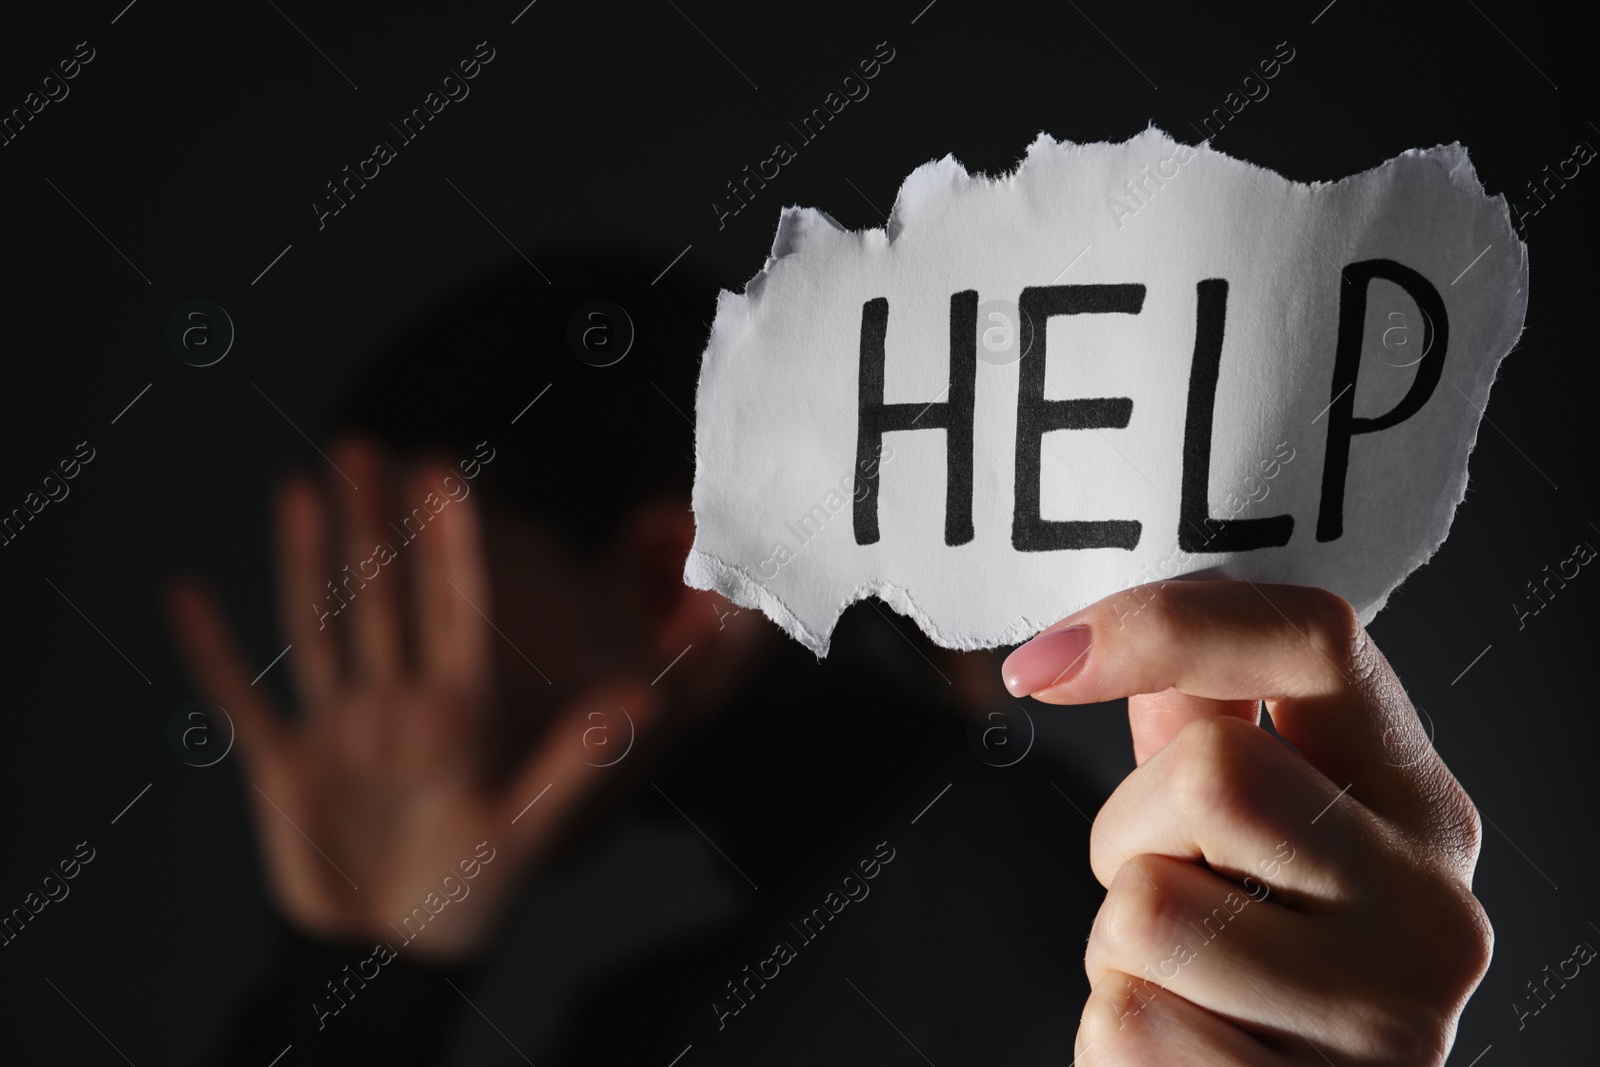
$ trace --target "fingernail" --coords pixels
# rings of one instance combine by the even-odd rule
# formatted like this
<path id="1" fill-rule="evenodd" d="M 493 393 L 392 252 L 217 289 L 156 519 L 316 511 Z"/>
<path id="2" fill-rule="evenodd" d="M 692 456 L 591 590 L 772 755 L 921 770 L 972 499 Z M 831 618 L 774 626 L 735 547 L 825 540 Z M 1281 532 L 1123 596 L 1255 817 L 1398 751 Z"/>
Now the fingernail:
<path id="1" fill-rule="evenodd" d="M 1085 663 L 1091 644 L 1090 627 L 1077 625 L 1039 635 L 1012 652 L 1001 667 L 1004 684 L 1012 695 L 1020 697 L 1041 691 L 1069 680 L 1080 672 Z"/>

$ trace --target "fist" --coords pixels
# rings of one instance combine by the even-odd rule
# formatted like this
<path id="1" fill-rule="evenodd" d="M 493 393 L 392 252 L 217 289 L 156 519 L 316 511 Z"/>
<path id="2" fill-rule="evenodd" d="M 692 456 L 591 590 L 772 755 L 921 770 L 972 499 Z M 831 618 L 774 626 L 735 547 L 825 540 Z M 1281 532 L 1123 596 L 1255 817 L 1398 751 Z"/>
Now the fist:
<path id="1" fill-rule="evenodd" d="M 1282 1064 L 1443 1065 L 1465 1003 L 1488 967 L 1493 932 L 1470 886 L 1481 840 L 1477 809 L 1431 747 L 1397 678 L 1346 601 L 1322 590 L 1241 582 L 1179 581 L 1133 591 L 1144 604 L 1136 614 L 1118 610 L 1115 597 L 1067 618 L 1014 652 L 1003 668 L 1008 689 L 1053 704 L 1089 703 L 1128 697 L 1137 767 L 1101 809 L 1091 833 L 1091 866 L 1107 893 L 1089 936 L 1085 964 L 1091 985 L 1074 1051 L 1080 1065 Z M 1263 701 L 1279 737 L 1257 725 Z"/>

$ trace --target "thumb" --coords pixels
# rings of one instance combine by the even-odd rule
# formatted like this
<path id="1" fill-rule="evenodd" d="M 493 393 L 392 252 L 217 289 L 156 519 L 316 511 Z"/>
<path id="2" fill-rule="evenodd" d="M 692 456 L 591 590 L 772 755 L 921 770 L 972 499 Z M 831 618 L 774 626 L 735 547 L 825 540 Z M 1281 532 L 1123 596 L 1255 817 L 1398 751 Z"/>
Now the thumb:
<path id="1" fill-rule="evenodd" d="M 1129 720 L 1136 763 L 1141 764 L 1162 748 L 1188 724 L 1198 719 L 1226 715 L 1259 724 L 1260 704 L 1257 700 L 1208 698 L 1185 693 L 1173 686 L 1147 693 L 1128 695 Z M 1003 664 L 1002 675 L 1007 688 L 1015 697 L 1050 689 L 1076 676 L 1087 664 L 1091 649 L 1091 626 L 1066 624 L 1066 620 L 1057 627 L 1046 631 L 1013 651 Z M 1123 629 L 1121 615 L 1117 616 L 1117 632 Z M 1107 693 L 1107 699 L 1122 694 Z"/>
<path id="2" fill-rule="evenodd" d="M 596 686 L 564 709 L 509 781 L 504 806 L 514 844 L 530 856 L 547 847 L 595 793 L 622 780 L 618 767 L 632 755 L 641 735 L 655 724 L 662 706 L 658 691 L 638 683 L 624 682 Z"/>
<path id="3" fill-rule="evenodd" d="M 196 579 L 183 577 L 170 580 L 163 589 L 165 607 L 173 637 L 189 674 L 203 699 L 223 709 L 235 727 L 240 757 L 247 762 L 271 759 L 281 745 L 283 731 L 271 702 L 248 681 L 251 672 L 230 623 L 210 588 Z"/>
<path id="4" fill-rule="evenodd" d="M 1199 719 L 1231 716 L 1259 725 L 1261 704 L 1254 700 L 1221 700 L 1194 696 L 1170 688 L 1159 693 L 1136 695 L 1128 697 L 1129 720 L 1136 763 L 1142 764 L 1167 744 L 1188 724 Z"/>

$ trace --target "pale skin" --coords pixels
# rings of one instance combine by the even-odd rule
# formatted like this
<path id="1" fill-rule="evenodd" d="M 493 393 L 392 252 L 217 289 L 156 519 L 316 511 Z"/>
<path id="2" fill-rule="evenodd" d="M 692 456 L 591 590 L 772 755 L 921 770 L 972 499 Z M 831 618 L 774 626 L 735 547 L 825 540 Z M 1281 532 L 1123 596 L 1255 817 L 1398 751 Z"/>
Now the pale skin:
<path id="1" fill-rule="evenodd" d="M 1062 705 L 1128 698 L 1137 767 L 1095 819 L 1089 863 L 1108 893 L 1088 940 L 1085 966 L 1092 985 L 1073 1053 L 1080 1065 L 1442 1065 L 1464 1005 L 1489 964 L 1493 933 L 1470 887 L 1479 845 L 1478 813 L 1428 741 L 1399 682 L 1345 602 L 1321 590 L 1227 582 L 1170 582 L 1139 589 L 1140 611 L 1130 615 L 1125 592 L 1063 620 L 1009 658 L 1002 673 L 1011 692 Z M 331 455 L 358 484 L 292 482 L 280 496 L 277 527 L 281 613 L 298 707 L 293 717 L 274 709 L 211 594 L 191 583 L 172 590 L 173 628 L 202 696 L 229 711 L 273 895 L 288 919 L 316 936 L 360 946 L 399 941 L 395 925 L 484 841 L 495 851 L 461 902 L 449 904 L 403 952 L 417 958 L 464 959 L 483 951 L 520 882 L 538 874 L 572 821 L 602 792 L 638 787 L 643 751 L 611 767 L 589 731 L 624 706 L 644 747 L 671 722 L 714 710 L 772 635 L 756 613 L 682 586 L 680 569 L 694 529 L 684 501 L 640 505 L 609 548 L 587 563 L 563 555 L 532 533 L 491 533 L 473 498 L 448 505 L 404 553 L 404 582 L 375 579 L 324 629 L 313 610 L 342 563 L 367 557 L 386 520 L 386 460 L 373 445 L 347 442 Z M 506 770 L 491 772 L 506 713 L 541 718 L 540 738 Z M 407 472 L 393 515 L 436 488 L 450 467 L 426 463 Z M 549 686 L 500 642 L 515 645 L 557 677 Z M 1257 726 L 1261 701 L 1297 754 Z M 654 686 L 650 680 L 688 644 L 694 650 Z M 490 585 L 490 562 L 519 588 Z"/>
<path id="2" fill-rule="evenodd" d="M 372 443 L 351 441 L 330 450 L 359 490 L 334 473 L 321 491 L 307 479 L 293 479 L 278 495 L 276 530 L 281 628 L 293 648 L 285 658 L 299 704 L 296 716 L 281 715 L 247 662 L 215 597 L 196 582 L 182 582 L 169 591 L 168 609 L 178 646 L 202 696 L 230 716 L 271 891 L 284 916 L 311 935 L 360 947 L 388 941 L 411 958 L 446 961 L 471 957 L 484 949 L 518 886 L 548 860 L 561 832 L 597 795 L 634 775 L 670 701 L 681 715 L 696 713 L 748 656 L 752 614 L 720 618 L 710 595 L 620 568 L 607 553 L 585 563 L 563 557 L 535 532 L 507 531 L 507 571 L 539 560 L 538 588 L 517 592 L 536 601 L 531 610 L 496 604 L 485 553 L 486 526 L 475 496 L 448 505 L 334 617 L 320 620 L 312 605 L 334 606 L 325 583 L 347 562 L 369 558 L 376 542 L 402 542 L 386 521 L 438 491 L 451 466 L 424 462 L 386 493 L 392 466 Z M 642 507 L 619 536 L 614 552 L 634 560 L 683 559 L 693 527 L 685 508 Z M 543 734 L 509 771 L 497 771 L 507 712 L 543 718 Z M 398 924 L 426 900 L 453 871 L 468 895 L 443 906 L 416 939 L 406 943 Z M 650 678 L 689 642 L 701 653 L 678 676 L 652 688 Z M 467 882 L 457 869 L 485 841 L 494 857 Z M 556 675 L 549 686 L 524 655 Z M 519 689 L 517 707 L 506 709 L 505 692 Z M 615 763 L 631 731 L 635 750 Z"/>
<path id="3" fill-rule="evenodd" d="M 1090 864 L 1107 893 L 1088 940 L 1085 966 L 1093 991 L 1083 1011 L 1074 1052 L 1081 1065 L 1440 1065 L 1448 1055 L 1463 1006 L 1489 966 L 1492 929 L 1470 886 L 1481 843 L 1478 811 L 1432 747 L 1394 673 L 1346 602 L 1331 593 L 1302 587 L 1183 581 L 1144 587 L 1136 616 L 1116 596 L 1067 618 L 1046 633 L 1087 625 L 1089 638 L 1048 637 L 1006 661 L 1007 687 L 1059 705 L 1127 698 L 1138 768 L 1116 790 L 1093 823 Z M 1298 753 L 1256 725 L 1262 700 L 1278 732 Z"/>

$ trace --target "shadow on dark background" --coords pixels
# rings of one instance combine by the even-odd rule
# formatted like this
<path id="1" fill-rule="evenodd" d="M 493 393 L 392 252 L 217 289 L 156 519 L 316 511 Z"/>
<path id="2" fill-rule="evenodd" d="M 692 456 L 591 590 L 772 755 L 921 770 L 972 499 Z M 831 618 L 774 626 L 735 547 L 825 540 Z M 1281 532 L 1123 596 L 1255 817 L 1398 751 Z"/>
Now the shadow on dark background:
<path id="1" fill-rule="evenodd" d="M 71 892 L 0 952 L 1 1046 L 77 1063 L 152 1062 L 186 1059 L 211 1037 L 258 964 L 266 936 L 264 901 L 236 774 L 180 764 L 164 736 L 171 711 L 191 696 L 157 615 L 156 584 L 180 563 L 209 573 L 245 617 L 249 652 L 264 666 L 281 647 L 271 624 L 265 490 L 277 471 L 320 463 L 308 440 L 361 355 L 416 310 L 486 268 L 559 241 L 642 244 L 664 269 L 678 257 L 735 291 L 762 265 L 781 205 L 816 205 L 850 228 L 880 225 L 901 179 L 918 164 L 950 152 L 976 171 L 1008 169 L 1039 130 L 1076 141 L 1121 140 L 1153 122 L 1181 139 L 1283 40 L 1296 59 L 1213 140 L 1217 148 L 1301 180 L 1336 180 L 1411 148 L 1461 140 L 1489 190 L 1528 203 L 1524 184 L 1599 138 L 1589 40 L 1557 5 L 1503 3 L 1236 5 L 1213 9 L 1100 4 L 828 3 L 785 9 L 708 0 L 615 5 L 516 0 L 431 11 L 370 4 L 327 10 L 289 2 L 233 5 L 112 0 L 76 11 L 0 15 L 0 110 L 14 107 L 85 40 L 94 58 L 0 153 L 4 206 L 4 452 L 0 508 L 9 511 L 84 440 L 95 452 L 70 489 L 0 551 L 9 686 L 2 791 L 7 843 L 0 907 L 9 910 L 84 839 L 98 852 Z M 1372 628 L 1489 824 L 1477 887 L 1498 933 L 1495 963 L 1464 1019 L 1453 1063 L 1578 1063 L 1600 992 L 1580 978 L 1519 1032 L 1511 1002 L 1580 940 L 1600 941 L 1591 848 L 1596 737 L 1585 667 L 1594 655 L 1595 578 L 1582 574 L 1520 629 L 1511 603 L 1578 541 L 1600 542 L 1592 491 L 1592 393 L 1577 354 L 1592 349 L 1596 172 L 1585 166 L 1529 223 L 1532 293 L 1527 337 L 1505 366 L 1471 462 L 1472 485 L 1444 549 L 1400 590 Z M 481 40 L 495 52 L 472 87 L 320 230 L 311 202 Z M 883 40 L 896 51 L 871 88 L 722 229 L 711 202 Z M 227 359 L 205 369 L 180 363 L 165 340 L 170 314 L 197 297 L 225 307 L 238 333 Z M 1115 708 L 1085 713 L 1098 736 L 1116 736 Z M 507 420 L 532 398 L 506 395 Z"/>

